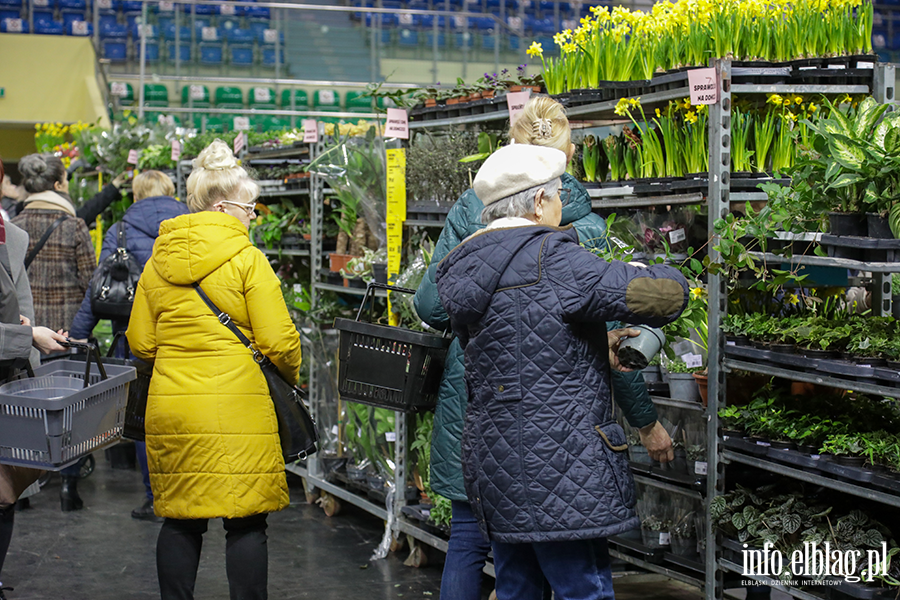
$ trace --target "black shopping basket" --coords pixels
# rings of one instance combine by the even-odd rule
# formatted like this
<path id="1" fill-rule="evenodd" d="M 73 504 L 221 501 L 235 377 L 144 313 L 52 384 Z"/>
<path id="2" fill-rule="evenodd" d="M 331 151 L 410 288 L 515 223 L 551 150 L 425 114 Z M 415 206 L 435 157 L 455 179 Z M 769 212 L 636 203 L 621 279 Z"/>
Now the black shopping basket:
<path id="1" fill-rule="evenodd" d="M 415 290 L 377 283 L 369 283 L 356 320 L 337 318 L 333 326 L 340 331 L 339 391 L 342 399 L 405 412 L 418 412 L 433 409 L 436 405 L 444 361 L 451 339 L 446 336 L 412 331 L 404 328 L 381 325 L 360 321 L 367 301 L 377 288 L 414 295 Z"/>
<path id="2" fill-rule="evenodd" d="M 143 442 L 145 438 L 145 416 L 151 376 L 153 371 L 153 365 L 139 359 L 128 359 L 129 349 L 124 332 L 118 332 L 108 350 L 105 362 L 120 365 L 132 366 L 136 369 L 137 377 L 130 387 L 126 406 L 123 437 L 131 440 Z M 120 338 L 124 340 L 124 358 L 112 358 Z"/>

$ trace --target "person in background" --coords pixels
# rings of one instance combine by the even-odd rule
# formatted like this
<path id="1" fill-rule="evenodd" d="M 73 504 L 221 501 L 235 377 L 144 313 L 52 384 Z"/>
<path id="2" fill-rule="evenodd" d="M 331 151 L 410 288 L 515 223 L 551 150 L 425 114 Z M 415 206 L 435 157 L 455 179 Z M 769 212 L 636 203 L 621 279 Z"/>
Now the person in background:
<path id="1" fill-rule="evenodd" d="M 134 256 L 143 268 L 150 258 L 162 222 L 189 212 L 187 205 L 174 199 L 175 187 L 168 175 L 156 170 L 142 171 L 134 180 L 132 187 L 135 202 L 126 211 L 121 221 L 113 224 L 105 236 L 99 260 L 100 264 L 117 249 L 119 229 L 124 228 L 126 249 Z M 154 514 L 152 492 L 144 442 L 136 442 L 136 455 L 141 468 L 146 492 L 146 499 L 142 506 L 132 511 L 132 518 L 156 521 L 162 521 Z M 83 342 L 91 335 L 99 320 L 92 312 L 90 294 L 88 289 L 70 328 L 70 337 Z M 113 334 L 124 333 L 128 325 L 128 319 L 112 321 Z M 121 356 L 125 356 L 124 349 L 118 348 Z"/>
<path id="2" fill-rule="evenodd" d="M 517 144 L 501 148 L 485 161 L 474 181 L 474 190 L 485 206 L 481 219 L 488 227 L 467 239 L 441 261 L 435 274 L 439 296 L 465 354 L 465 381 L 469 394 L 462 439 L 462 461 L 466 493 L 482 533 L 491 541 L 497 577 L 497 600 L 541 600 L 546 578 L 558 600 L 610 600 L 614 598 L 607 537 L 638 527 L 634 483 L 628 464 L 624 429 L 614 420 L 609 370 L 623 370 L 616 356 L 621 335 L 608 345 L 604 323 L 617 320 L 661 327 L 679 317 L 688 301 L 688 284 L 676 269 L 666 266 L 641 267 L 600 258 L 579 245 L 576 230 L 560 227 L 562 176 L 569 158 L 558 149 Z"/>
<path id="3" fill-rule="evenodd" d="M 441 597 L 446 600 L 480 600 L 482 575 L 490 547 L 479 531 L 464 489 L 460 446 L 467 404 L 462 347 L 456 338 L 448 350 L 435 414 L 431 456 L 431 485 L 435 492 L 451 500 L 453 525 L 441 585 Z M 413 299 L 417 313 L 428 325 L 440 330 L 446 329 L 449 323 L 447 314 L 439 299 L 435 279 L 438 264 L 465 239 L 482 229 L 481 215 L 484 205 L 473 189 L 468 189 L 451 208 L 432 257 L 431 264 Z M 672 441 L 657 420 L 657 414 L 640 372 L 627 373 L 612 371 L 613 397 L 631 425 L 640 430 L 642 442 L 655 459 L 664 461 L 673 459 Z M 547 96 L 536 96 L 529 101 L 510 131 L 510 139 L 516 143 L 554 148 L 565 153 L 570 161 L 574 153 L 569 124 L 562 105 Z M 605 249 L 607 242 L 605 221 L 591 211 L 591 200 L 586 189 L 571 175 L 563 172 L 561 224 L 574 226 L 580 242 L 587 248 Z M 619 329 L 618 323 L 608 323 L 610 346 L 622 335 L 631 335 L 635 330 Z"/>
<path id="4" fill-rule="evenodd" d="M 69 329 L 87 290 L 91 276 L 97 264 L 93 244 L 86 223 L 77 217 L 75 209 L 67 197 L 68 183 L 66 171 L 60 159 L 51 155 L 32 154 L 20 159 L 19 168 L 28 197 L 24 200 L 24 207 L 12 221 L 26 231 L 30 239 L 28 254 L 33 259 L 27 267 L 35 308 L 35 321 L 55 330 Z M 60 471 L 62 482 L 60 494 L 61 508 L 64 512 L 83 509 L 83 502 L 76 488 L 81 464 L 76 464 Z M 49 236 L 36 255 L 31 256 L 36 245 L 48 231 Z"/>
<path id="5" fill-rule="evenodd" d="M 130 176 L 132 172 L 126 171 L 119 174 L 99 192 L 81 206 L 75 209 L 75 215 L 89 226 L 95 222 L 98 216 L 114 202 L 121 199 L 121 188 Z M 9 213 L 11 217 L 16 215 L 24 209 L 27 190 L 23 193 L 18 193 L 12 198 L 18 198 L 24 195 L 25 199 L 17 201 L 12 207 L 13 213 Z M 66 185 L 64 189 L 55 189 L 56 193 L 64 198 L 74 205 L 68 192 L 68 173 L 66 173 Z M 6 208 L 5 197 L 3 208 Z M 13 186 L 10 190 L 18 190 Z"/>
<path id="6" fill-rule="evenodd" d="M 163 222 L 152 255 L 140 279 L 127 332 L 131 351 L 140 359 L 154 363 L 145 418 L 147 452 L 156 514 L 165 518 L 157 542 L 157 566 L 162 600 L 192 599 L 203 539 L 210 518 L 223 518 L 226 535 L 226 570 L 232 598 L 261 600 L 267 597 L 267 514 L 287 507 L 289 500 L 276 416 L 264 377 L 252 354 L 206 305 L 192 285 L 196 283 L 292 384 L 297 382 L 301 360 L 301 341 L 283 300 L 281 285 L 266 257 L 250 243 L 248 231 L 260 189 L 237 162 L 229 146 L 217 139 L 198 155 L 187 183 L 187 204 L 192 212 Z"/>

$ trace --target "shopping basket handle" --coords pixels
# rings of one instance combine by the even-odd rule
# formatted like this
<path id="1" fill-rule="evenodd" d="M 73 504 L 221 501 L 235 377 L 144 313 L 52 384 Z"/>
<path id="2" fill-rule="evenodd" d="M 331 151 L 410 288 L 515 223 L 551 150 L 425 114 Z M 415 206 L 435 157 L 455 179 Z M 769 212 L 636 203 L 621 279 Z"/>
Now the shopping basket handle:
<path id="1" fill-rule="evenodd" d="M 374 289 L 383 289 L 402 293 L 415 294 L 416 290 L 374 282 L 368 284 L 355 321 L 360 321 L 365 307 L 370 295 L 374 295 Z"/>
<path id="2" fill-rule="evenodd" d="M 84 388 L 89 387 L 90 365 L 92 355 L 93 356 L 101 376 L 101 380 L 105 380 L 108 378 L 103 364 L 100 358 L 100 354 L 99 350 L 95 344 L 89 343 L 78 342 L 67 339 L 67 342 L 58 342 L 62 346 L 83 349 L 87 351 L 87 356 L 85 368 L 84 384 Z"/>
<path id="3" fill-rule="evenodd" d="M 110 346 L 108 352 L 107 350 L 106 358 L 114 358 L 114 353 L 120 339 L 125 339 L 125 357 L 127 360 L 129 353 L 129 348 L 127 339 L 125 331 L 121 331 L 116 333 Z"/>

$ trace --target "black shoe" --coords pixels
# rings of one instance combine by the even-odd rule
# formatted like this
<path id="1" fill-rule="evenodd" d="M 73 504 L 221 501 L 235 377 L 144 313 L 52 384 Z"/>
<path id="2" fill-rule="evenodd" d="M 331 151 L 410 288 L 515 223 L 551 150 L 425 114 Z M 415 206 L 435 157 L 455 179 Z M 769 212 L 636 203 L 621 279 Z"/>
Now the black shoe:
<path id="1" fill-rule="evenodd" d="M 134 509 L 131 513 L 132 518 L 154 522 L 162 522 L 164 519 L 155 515 L 152 500 L 148 499 L 141 507 Z"/>
<path id="2" fill-rule="evenodd" d="M 14 591 L 14 588 L 10 587 L 0 587 L 0 600 L 7 600 L 3 590 Z"/>
<path id="3" fill-rule="evenodd" d="M 30 498 L 21 498 L 16 501 L 15 505 L 15 509 L 18 511 L 29 509 L 31 508 L 30 502 Z M 0 593 L 2 593 L 2 588 L 0 588 Z M 2 596 L 0 596 L 0 600 L 3 600 Z"/>
<path id="4" fill-rule="evenodd" d="M 78 476 L 62 476 L 62 486 L 60 492 L 61 510 L 64 512 L 79 510 L 83 508 L 83 502 L 78 493 L 77 488 Z"/>

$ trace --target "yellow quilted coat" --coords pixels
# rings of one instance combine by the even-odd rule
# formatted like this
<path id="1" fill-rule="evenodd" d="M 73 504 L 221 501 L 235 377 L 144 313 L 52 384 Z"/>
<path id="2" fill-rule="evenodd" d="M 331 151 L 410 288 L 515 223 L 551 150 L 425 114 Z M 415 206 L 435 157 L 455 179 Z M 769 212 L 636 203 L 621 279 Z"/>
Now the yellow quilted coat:
<path id="1" fill-rule="evenodd" d="M 213 302 L 231 317 L 246 336 L 266 355 L 289 381 L 296 383 L 301 360 L 301 342 L 283 301 L 280 283 L 264 255 L 250 244 L 247 229 L 231 215 L 209 211 L 184 215 L 163 222 L 151 257 L 140 279 L 126 336 L 134 355 L 154 363 L 145 421 L 148 460 L 156 515 L 179 519 L 236 518 L 282 510 L 289 501 L 276 417 L 264 378 L 250 351 L 212 314 L 191 285 L 196 280 Z"/>

